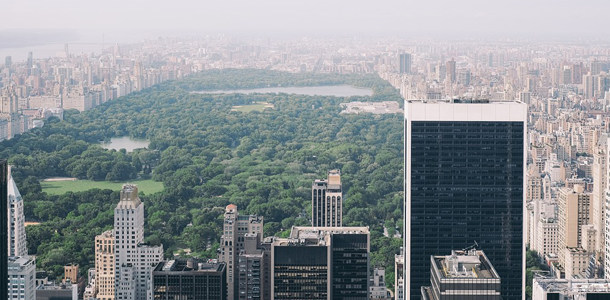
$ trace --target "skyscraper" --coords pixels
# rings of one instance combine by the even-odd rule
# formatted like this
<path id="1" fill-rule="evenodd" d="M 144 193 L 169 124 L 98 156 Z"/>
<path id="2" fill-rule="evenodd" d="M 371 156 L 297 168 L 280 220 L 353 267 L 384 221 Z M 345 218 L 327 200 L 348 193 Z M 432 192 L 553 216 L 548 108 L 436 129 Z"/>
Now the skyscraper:
<path id="1" fill-rule="evenodd" d="M 95 237 L 95 290 L 96 288 L 95 295 L 96 299 L 103 300 L 113 300 L 115 297 L 115 254 L 114 239 L 112 231 L 107 231 Z"/>
<path id="2" fill-rule="evenodd" d="M 426 102 L 413 100 L 405 102 L 405 235 L 404 240 L 405 284 L 406 300 L 421 299 L 421 287 L 429 284 L 430 274 L 430 256 L 468 247 L 476 242 L 486 254 L 502 279 L 502 296 L 504 300 L 524 299 L 525 283 L 523 224 L 525 173 L 525 146 L 527 106 L 519 102 L 462 101 L 456 100 L 449 102 Z"/>
<path id="3" fill-rule="evenodd" d="M 330 170 L 328 173 L 328 177 L 326 180 L 320 179 L 314 181 L 312 187 L 312 226 L 317 227 L 342 227 L 342 208 L 343 198 L 341 180 L 341 175 L 339 170 Z"/>
<path id="4" fill-rule="evenodd" d="M 447 73 L 446 78 L 449 82 L 454 83 L 455 83 L 457 79 L 456 74 L 456 64 L 455 60 L 452 59 L 452 60 L 446 62 L 446 71 Z"/>
<path id="5" fill-rule="evenodd" d="M 153 246 L 144 244 L 144 205 L 141 201 L 138 195 L 138 190 L 135 185 L 124 184 L 120 193 L 120 201 L 115 209 L 114 219 L 115 257 L 115 299 L 120 300 L 143 300 L 152 299 L 152 271 L 163 258 L 163 246 Z"/>
<path id="6" fill-rule="evenodd" d="M 8 172 L 8 195 L 9 207 L 8 211 L 9 224 L 8 256 L 27 256 L 24 209 L 24 203 L 14 180 L 11 174 L 11 168 L 9 165 Z"/>
<path id="7" fill-rule="evenodd" d="M 154 292 L 154 300 L 178 299 L 191 300 L 226 300 L 226 264 L 215 261 L 197 261 L 192 258 L 187 260 L 173 260 L 166 262 L 161 262 L 155 267 L 153 272 Z"/>
<path id="8" fill-rule="evenodd" d="M 0 230 L 0 299 L 8 299 L 8 233 L 9 229 L 8 222 L 8 212 L 9 208 L 8 199 L 8 164 L 6 160 L 0 160 L 0 206 L 1 204 L 0 213 Z"/>
<path id="9" fill-rule="evenodd" d="M 400 74 L 409 74 L 411 73 L 412 63 L 412 59 L 411 54 L 407 53 L 402 53 L 404 54 L 399 54 L 399 66 L 398 70 Z"/>
<path id="10" fill-rule="evenodd" d="M 302 299 L 369 300 L 369 268 L 370 236 L 368 227 L 293 227 L 289 238 L 276 238 L 271 245 L 271 274 L 273 297 L 270 299 Z"/>
<path id="11" fill-rule="evenodd" d="M 221 236 L 220 247 L 218 254 L 218 261 L 226 263 L 227 268 L 226 273 L 227 278 L 226 280 L 228 293 L 227 299 L 231 300 L 235 300 L 239 299 L 238 293 L 239 289 L 239 280 L 238 259 L 241 252 L 244 248 L 244 242 L 246 234 L 255 234 L 261 243 L 263 232 L 263 218 L 255 215 L 239 215 L 236 205 L 231 204 L 226 207 L 224 216 L 223 235 Z"/>

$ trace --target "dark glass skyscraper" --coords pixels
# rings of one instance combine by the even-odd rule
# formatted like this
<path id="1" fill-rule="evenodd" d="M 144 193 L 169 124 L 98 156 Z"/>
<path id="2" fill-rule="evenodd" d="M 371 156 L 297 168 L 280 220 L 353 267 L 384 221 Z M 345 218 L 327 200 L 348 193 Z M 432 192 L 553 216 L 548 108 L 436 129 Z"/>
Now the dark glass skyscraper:
<path id="1" fill-rule="evenodd" d="M 430 256 L 440 253 L 449 253 L 455 249 L 463 249 L 478 242 L 478 249 L 484 250 L 502 280 L 502 299 L 507 300 L 524 299 L 525 279 L 523 227 L 526 117 L 526 104 L 516 102 L 461 101 L 456 100 L 447 102 L 406 101 L 405 106 L 405 238 L 404 254 L 406 299 L 421 299 L 421 286 L 430 285 Z"/>
<path id="2" fill-rule="evenodd" d="M 0 273 L 0 299 L 8 299 L 8 222 L 8 164 L 6 160 L 0 160 L 0 202 L 1 206 L 0 211 Z"/>

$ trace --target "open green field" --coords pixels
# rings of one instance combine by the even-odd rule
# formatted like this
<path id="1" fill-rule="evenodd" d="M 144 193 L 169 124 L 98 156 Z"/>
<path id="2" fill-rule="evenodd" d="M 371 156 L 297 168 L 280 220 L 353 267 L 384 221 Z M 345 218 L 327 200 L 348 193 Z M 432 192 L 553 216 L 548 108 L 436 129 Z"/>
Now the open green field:
<path id="1" fill-rule="evenodd" d="M 53 195 L 61 195 L 69 191 L 76 192 L 84 191 L 95 188 L 103 189 L 120 190 L 124 183 L 110 182 L 106 181 L 75 180 L 77 181 L 45 181 L 41 182 L 42 191 Z M 137 185 L 140 192 L 144 192 L 146 194 L 151 194 L 163 190 L 163 182 L 156 182 L 150 179 L 146 180 L 137 179 L 139 180 L 133 180 L 125 183 L 132 183 Z"/>
<path id="2" fill-rule="evenodd" d="M 232 109 L 234 111 L 248 112 L 255 111 L 263 111 L 266 107 L 273 108 L 273 105 L 265 102 L 259 102 L 257 103 L 240 106 L 233 106 Z"/>

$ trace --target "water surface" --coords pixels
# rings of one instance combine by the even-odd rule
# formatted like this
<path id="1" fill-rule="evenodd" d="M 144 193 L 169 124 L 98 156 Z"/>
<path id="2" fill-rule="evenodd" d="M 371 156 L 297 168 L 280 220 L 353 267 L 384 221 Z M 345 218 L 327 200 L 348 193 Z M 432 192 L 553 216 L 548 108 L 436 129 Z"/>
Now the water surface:
<path id="1" fill-rule="evenodd" d="M 119 150 L 124 148 L 127 152 L 131 152 L 135 149 L 142 148 L 147 148 L 150 142 L 144 139 L 136 139 L 129 137 L 114 137 L 116 138 L 111 138 L 110 142 L 101 142 L 101 146 L 106 149 L 110 149 Z"/>
<path id="2" fill-rule="evenodd" d="M 239 93 L 243 94 L 264 93 L 278 93 L 295 94 L 311 96 L 334 96 L 339 97 L 362 96 L 371 96 L 373 93 L 372 89 L 366 88 L 356 87 L 348 85 L 337 85 L 333 86 L 324 86 L 302 87 L 274 87 L 250 89 L 217 90 L 205 91 L 196 91 L 192 93 L 209 94 L 224 94 Z"/>

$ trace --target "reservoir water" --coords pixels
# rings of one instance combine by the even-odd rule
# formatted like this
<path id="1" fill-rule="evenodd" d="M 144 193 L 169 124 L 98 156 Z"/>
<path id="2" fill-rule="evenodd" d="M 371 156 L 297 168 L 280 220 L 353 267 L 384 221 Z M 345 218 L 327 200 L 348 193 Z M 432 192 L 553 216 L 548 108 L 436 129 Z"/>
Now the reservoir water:
<path id="1" fill-rule="evenodd" d="M 131 152 L 135 149 L 142 148 L 147 148 L 150 142 L 144 139 L 134 139 L 130 137 L 119 137 L 117 138 L 111 138 L 110 142 L 105 143 L 101 143 L 101 146 L 106 149 L 110 149 L 119 150 L 124 148 L 127 152 Z"/>
<path id="2" fill-rule="evenodd" d="M 196 91 L 191 93 L 208 94 L 223 94 L 240 93 L 244 94 L 263 93 L 276 93 L 297 94 L 311 96 L 332 96 L 339 97 L 362 96 L 371 96 L 373 93 L 372 89 L 368 88 L 364 88 L 347 85 L 337 85 L 333 86 L 324 86 L 302 87 L 274 87 L 250 89 L 219 90 L 203 91 Z"/>

